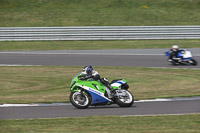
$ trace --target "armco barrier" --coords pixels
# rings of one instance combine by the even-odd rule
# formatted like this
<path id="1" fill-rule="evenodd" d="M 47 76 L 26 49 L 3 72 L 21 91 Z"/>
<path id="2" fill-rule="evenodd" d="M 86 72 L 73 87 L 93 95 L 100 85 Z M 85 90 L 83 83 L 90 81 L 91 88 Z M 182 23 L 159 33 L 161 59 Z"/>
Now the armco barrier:
<path id="1" fill-rule="evenodd" d="M 86 26 L 84 27 L 0 27 L 0 41 L 23 41 L 44 40 L 125 40 L 146 39 L 200 39 L 200 26 Z"/>

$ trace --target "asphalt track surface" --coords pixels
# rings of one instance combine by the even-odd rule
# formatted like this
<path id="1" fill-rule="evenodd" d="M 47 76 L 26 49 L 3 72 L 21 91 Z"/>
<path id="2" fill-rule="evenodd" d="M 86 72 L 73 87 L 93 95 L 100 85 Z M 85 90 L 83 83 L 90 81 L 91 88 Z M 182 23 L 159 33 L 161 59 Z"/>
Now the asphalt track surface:
<path id="1" fill-rule="evenodd" d="M 0 52 L 0 65 L 57 65 L 80 66 L 84 66 L 89 64 L 95 66 L 121 66 L 144 67 L 154 67 L 175 68 L 200 69 L 200 65 L 194 66 L 186 65 L 176 66 L 172 66 L 166 61 L 167 57 L 163 54 L 169 49 L 127 49 L 125 50 L 71 50 L 49 51 L 36 51 L 22 52 L 18 51 L 6 52 Z M 13 119 L 36 118 L 44 118 L 67 117 L 95 116 L 112 115 L 119 115 L 123 116 L 130 115 L 149 115 L 172 114 L 181 114 L 200 113 L 200 100 L 181 100 L 177 101 L 155 102 L 136 102 L 132 107 L 128 108 L 121 108 L 116 105 L 95 107 L 91 107 L 88 109 L 83 110 L 79 110 L 75 108 L 71 105 L 49 106 L 25 107 L 0 107 L 0 119 Z M 200 48 L 193 49 L 189 49 L 193 52 L 193 56 L 200 64 Z"/>
<path id="2" fill-rule="evenodd" d="M 187 65 L 174 66 L 167 62 L 167 57 L 163 54 L 169 49 L 127 49 L 123 50 L 71 50 L 49 51 L 37 51 L 21 52 L 17 51 L 9 52 L 0 52 L 0 65 L 54 65 L 83 66 L 87 65 L 100 66 L 121 66 L 142 67 L 158 67 L 181 68 L 195 68 L 199 69 L 200 67 L 199 65 L 195 66 Z M 189 49 L 193 52 L 193 56 L 199 63 L 200 61 L 200 48 L 195 48 L 197 49 Z"/>
<path id="3" fill-rule="evenodd" d="M 176 115 L 185 114 L 200 113 L 200 99 L 196 99 L 198 100 L 190 100 L 166 101 L 144 102 L 138 102 L 134 103 L 132 107 L 126 108 L 122 108 L 116 105 L 117 104 L 102 106 L 91 106 L 87 109 L 77 109 L 73 106 L 72 105 L 50 106 L 46 106 L 26 107 L 1 107 L 0 110 L 0 119 L 20 119 L 41 118 L 51 118 L 72 117 L 94 116 L 119 115 L 125 117 L 125 116 L 134 115 L 161 115 L 178 114 Z"/>

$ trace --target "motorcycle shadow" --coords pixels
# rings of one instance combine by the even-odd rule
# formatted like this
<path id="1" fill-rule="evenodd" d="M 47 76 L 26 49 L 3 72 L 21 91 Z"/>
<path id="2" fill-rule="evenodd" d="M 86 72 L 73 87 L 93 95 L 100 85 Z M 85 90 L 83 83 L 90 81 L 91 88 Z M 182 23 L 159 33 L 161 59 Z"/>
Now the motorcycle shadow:
<path id="1" fill-rule="evenodd" d="M 129 108 L 133 108 L 137 107 L 134 105 L 130 107 L 120 107 L 117 105 L 103 105 L 101 106 L 91 106 L 87 109 L 109 109 L 110 108 L 111 109 L 116 108 L 120 109 L 121 108 L 122 109 L 127 108 L 125 109 Z"/>
<path id="2" fill-rule="evenodd" d="M 193 65 L 186 63 L 180 63 L 178 64 L 168 64 L 171 66 L 196 66 L 198 65 Z"/>

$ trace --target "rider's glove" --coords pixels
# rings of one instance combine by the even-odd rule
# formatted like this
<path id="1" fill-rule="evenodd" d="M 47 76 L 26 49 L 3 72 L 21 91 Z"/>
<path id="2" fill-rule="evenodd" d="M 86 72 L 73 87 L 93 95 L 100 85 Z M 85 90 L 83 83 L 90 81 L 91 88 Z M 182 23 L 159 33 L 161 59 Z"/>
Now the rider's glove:
<path id="1" fill-rule="evenodd" d="M 102 79 L 108 82 L 107 78 L 104 78 Z"/>
<path id="2" fill-rule="evenodd" d="M 83 77 L 78 78 L 81 80 L 85 80 L 85 78 Z"/>

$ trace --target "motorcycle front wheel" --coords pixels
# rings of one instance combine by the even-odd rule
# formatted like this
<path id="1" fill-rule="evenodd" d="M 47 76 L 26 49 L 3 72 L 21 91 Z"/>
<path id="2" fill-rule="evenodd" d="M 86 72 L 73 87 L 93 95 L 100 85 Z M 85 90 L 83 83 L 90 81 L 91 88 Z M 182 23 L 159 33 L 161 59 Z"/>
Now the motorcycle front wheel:
<path id="1" fill-rule="evenodd" d="M 122 90 L 126 92 L 126 95 L 124 96 L 119 96 L 115 98 L 115 102 L 121 107 L 128 107 L 132 106 L 134 102 L 134 98 L 132 94 L 127 90 Z"/>
<path id="2" fill-rule="evenodd" d="M 86 93 L 76 92 L 71 92 L 70 97 L 70 101 L 72 104 L 74 106 L 79 109 L 84 109 L 88 108 L 89 104 L 90 106 L 90 101 L 88 95 L 84 94 Z"/>
<path id="3" fill-rule="evenodd" d="M 172 60 L 171 64 L 175 66 L 180 64 L 179 63 L 179 62 L 175 60 Z"/>

